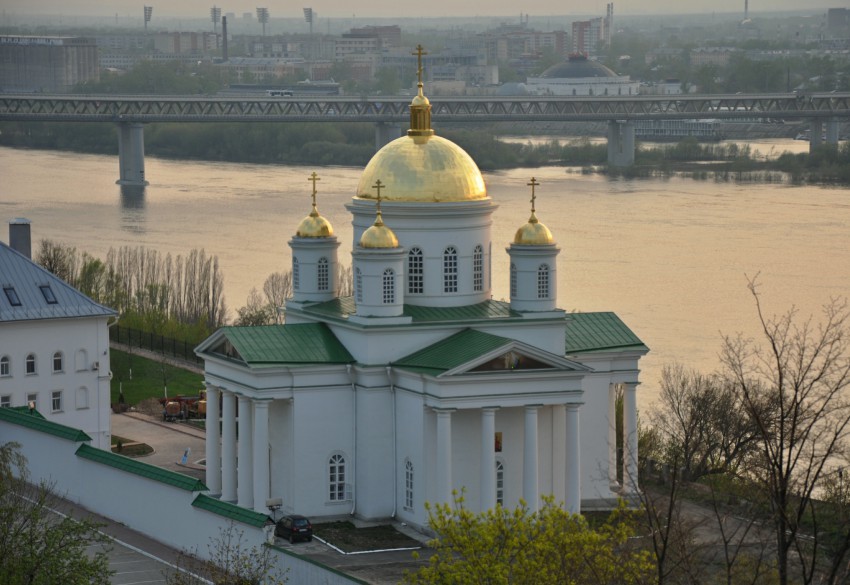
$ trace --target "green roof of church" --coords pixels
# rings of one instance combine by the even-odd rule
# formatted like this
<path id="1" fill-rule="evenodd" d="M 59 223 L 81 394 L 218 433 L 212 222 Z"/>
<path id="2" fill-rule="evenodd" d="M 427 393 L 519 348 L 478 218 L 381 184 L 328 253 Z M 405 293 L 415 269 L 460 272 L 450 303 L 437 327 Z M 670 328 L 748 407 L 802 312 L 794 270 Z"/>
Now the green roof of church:
<path id="1" fill-rule="evenodd" d="M 411 317 L 413 324 L 431 324 L 443 322 L 463 322 L 502 319 L 522 319 L 522 315 L 510 309 L 509 303 L 502 301 L 489 300 L 471 305 L 452 307 L 429 307 L 405 304 L 403 308 L 403 316 Z M 355 303 L 352 297 L 343 297 L 306 307 L 303 311 L 323 317 L 338 318 L 345 318 L 356 313 Z"/>
<path id="2" fill-rule="evenodd" d="M 250 510 L 231 503 L 214 498 L 204 494 L 199 494 L 192 503 L 192 506 L 200 508 L 231 520 L 240 522 L 255 527 L 263 527 L 266 523 L 271 522 L 271 518 L 267 515 Z"/>
<path id="3" fill-rule="evenodd" d="M 133 474 L 188 491 L 196 492 L 209 490 L 202 481 L 180 473 L 175 472 L 107 451 L 87 445 L 81 445 L 76 452 L 77 456 Z"/>
<path id="4" fill-rule="evenodd" d="M 0 408 L 0 421 L 6 422 L 29 428 L 34 430 L 59 437 L 74 442 L 84 442 L 93 440 L 84 431 L 47 420 L 36 410 L 32 411 L 25 407 L 17 407 L 15 408 Z"/>
<path id="5" fill-rule="evenodd" d="M 223 333 L 247 364 L 289 363 L 300 364 L 333 363 L 351 363 L 356 361 L 342 344 L 324 324 L 316 323 L 244 327 L 223 327 Z"/>
<path id="6" fill-rule="evenodd" d="M 501 347 L 511 344 L 513 340 L 502 337 L 470 329 L 466 329 L 394 362 L 392 366 L 438 375 Z"/>
<path id="7" fill-rule="evenodd" d="M 577 353 L 617 349 L 631 349 L 648 350 L 647 346 L 631 331 L 614 312 L 596 312 L 594 313 L 572 313 L 567 316 L 566 343 L 566 354 L 571 355 Z"/>

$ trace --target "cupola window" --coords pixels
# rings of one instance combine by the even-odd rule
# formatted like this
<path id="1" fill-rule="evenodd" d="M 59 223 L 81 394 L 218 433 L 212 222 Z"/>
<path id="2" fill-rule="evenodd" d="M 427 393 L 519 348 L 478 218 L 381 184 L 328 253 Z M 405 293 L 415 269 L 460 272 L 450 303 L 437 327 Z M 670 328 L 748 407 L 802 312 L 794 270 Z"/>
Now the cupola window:
<path id="1" fill-rule="evenodd" d="M 548 299 L 550 295 L 550 281 L 549 266 L 546 264 L 541 264 L 538 269 L 538 299 Z"/>
<path id="2" fill-rule="evenodd" d="M 393 270 L 387 267 L 383 274 L 383 304 L 391 304 L 395 303 L 395 274 Z"/>
<path id="3" fill-rule="evenodd" d="M 321 257 L 318 262 L 317 281 L 317 287 L 319 291 L 327 291 L 329 288 L 329 267 L 327 258 Z"/>
<path id="4" fill-rule="evenodd" d="M 477 245 L 474 250 L 473 259 L 473 291 L 478 292 L 483 291 L 484 275 L 484 270 L 483 249 L 481 245 Z"/>
<path id="5" fill-rule="evenodd" d="M 424 290 L 424 277 L 423 254 L 421 249 L 417 247 L 413 247 L 408 254 L 408 268 L 407 272 L 408 278 L 408 294 L 422 294 Z"/>
<path id="6" fill-rule="evenodd" d="M 300 290 L 300 277 L 299 262 L 297 258 L 293 257 L 292 267 L 292 279 L 293 289 L 296 291 Z"/>
<path id="7" fill-rule="evenodd" d="M 496 460 L 496 501 L 497 505 L 504 505 L 504 463 L 500 460 Z"/>
<path id="8" fill-rule="evenodd" d="M 515 298 L 517 295 L 517 269 L 515 264 L 511 262 L 510 267 L 510 294 L 511 298 Z"/>
<path id="9" fill-rule="evenodd" d="M 458 289 L 458 277 L 457 254 L 457 248 L 450 246 L 444 250 L 443 259 L 443 267 L 444 285 L 443 289 L 445 293 L 456 293 Z"/>
<path id="10" fill-rule="evenodd" d="M 355 294 L 355 300 L 358 304 L 363 302 L 363 284 L 362 273 L 360 268 L 355 268 L 355 276 L 354 280 Z"/>

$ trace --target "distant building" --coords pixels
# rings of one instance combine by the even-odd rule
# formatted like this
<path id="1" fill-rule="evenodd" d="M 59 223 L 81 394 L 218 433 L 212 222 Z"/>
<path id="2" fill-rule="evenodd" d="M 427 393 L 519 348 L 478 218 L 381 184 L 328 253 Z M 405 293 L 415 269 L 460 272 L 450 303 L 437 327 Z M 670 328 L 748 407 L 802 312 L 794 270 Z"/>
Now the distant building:
<path id="1" fill-rule="evenodd" d="M 93 39 L 78 37 L 26 36 L 0 35 L 0 91 L 45 92 L 66 92 L 76 85 L 88 81 L 99 81 L 100 66 L 97 45 Z"/>
<path id="2" fill-rule="evenodd" d="M 827 12 L 827 28 L 831 30 L 838 30 L 850 26 L 850 9 L 846 8 L 830 8 Z"/>
<path id="3" fill-rule="evenodd" d="M 734 48 L 726 47 L 707 47 L 691 50 L 689 57 L 691 67 L 698 67 L 706 65 L 715 65 L 719 67 L 725 67 L 729 62 L 731 58 L 738 50 Z"/>
<path id="4" fill-rule="evenodd" d="M 606 43 L 607 35 L 605 28 L 605 20 L 601 17 L 585 21 L 577 21 L 572 23 L 572 52 L 588 55 L 595 54 L 600 46 Z"/>
<path id="5" fill-rule="evenodd" d="M 109 449 L 111 440 L 110 423 L 110 361 L 108 328 L 110 319 L 117 316 L 116 312 L 93 301 L 60 279 L 31 261 L 30 226 L 27 220 L 13 220 L 10 224 L 10 245 L 0 242 L 0 395 L 0 407 L 29 407 L 39 412 L 49 421 L 82 430 L 92 438 L 92 445 L 102 449 Z"/>
<path id="6" fill-rule="evenodd" d="M 554 65 L 545 71 L 538 77 L 528 77 L 526 87 L 529 93 L 538 95 L 579 96 L 606 96 L 637 95 L 639 91 L 639 82 L 631 80 L 629 76 L 618 75 L 610 69 L 600 63 L 589 60 L 584 55 L 571 55 L 567 62 Z"/>
<path id="7" fill-rule="evenodd" d="M 369 26 L 357 28 L 353 28 L 343 37 L 373 37 L 378 39 L 380 48 L 401 47 L 401 28 L 397 25 L 391 25 L 389 26 Z"/>
<path id="8" fill-rule="evenodd" d="M 171 33 L 158 33 L 154 35 L 154 50 L 160 53 L 171 54 L 180 54 L 203 55 L 215 50 L 217 46 L 217 34 L 206 32 L 175 32 Z"/>

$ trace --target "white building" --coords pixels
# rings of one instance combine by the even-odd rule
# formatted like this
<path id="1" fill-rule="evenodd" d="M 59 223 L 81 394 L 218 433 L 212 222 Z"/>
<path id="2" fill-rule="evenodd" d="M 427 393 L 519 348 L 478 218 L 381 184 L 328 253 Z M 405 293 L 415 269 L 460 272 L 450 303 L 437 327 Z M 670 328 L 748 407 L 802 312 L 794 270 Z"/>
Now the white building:
<path id="1" fill-rule="evenodd" d="M 554 65 L 546 70 L 538 77 L 531 77 L 527 78 L 526 86 L 529 92 L 536 95 L 577 96 L 630 96 L 639 94 L 639 82 L 630 80 L 629 76 L 618 75 L 613 71 L 599 62 L 589 60 L 583 55 L 569 55 L 568 61 Z"/>
<path id="2" fill-rule="evenodd" d="M 286 325 L 221 328 L 196 350 L 205 360 L 209 421 L 221 418 L 221 425 L 207 424 L 207 486 L 222 499 L 263 511 L 268 498 L 282 498 L 284 510 L 314 517 L 355 516 L 366 519 L 395 518 L 423 528 L 428 520 L 423 503 L 451 501 L 453 490 L 465 490 L 467 505 L 474 510 L 516 505 L 521 497 L 536 508 L 543 494 L 552 494 L 574 512 L 585 506 L 611 506 L 617 497 L 636 493 L 636 392 L 639 360 L 649 349 L 612 313 L 567 314 L 556 306 L 557 258 L 560 251 L 551 233 L 534 215 L 520 226 L 512 243 L 491 241 L 491 215 L 497 211 L 474 160 L 455 144 L 434 134 L 430 127 L 430 104 L 420 85 L 411 105 L 411 131 L 381 149 L 366 166 L 352 201 L 354 297 L 338 297 L 337 242 L 332 225 L 314 207 L 291 238 L 294 295 L 286 303 Z M 491 293 L 492 245 L 509 245 L 511 302 L 493 301 Z M 618 482 L 614 417 L 616 391 L 625 392 L 625 486 Z M 531 180 L 532 202 L 538 182 Z"/>
<path id="3" fill-rule="evenodd" d="M 93 446 L 109 450 L 111 436 L 110 429 L 109 320 L 117 316 L 115 311 L 96 303 L 49 272 L 31 261 L 29 222 L 21 219 L 10 222 L 10 246 L 0 242 L 0 394 L 0 407 L 33 407 L 49 421 L 82 430 L 91 437 Z"/>

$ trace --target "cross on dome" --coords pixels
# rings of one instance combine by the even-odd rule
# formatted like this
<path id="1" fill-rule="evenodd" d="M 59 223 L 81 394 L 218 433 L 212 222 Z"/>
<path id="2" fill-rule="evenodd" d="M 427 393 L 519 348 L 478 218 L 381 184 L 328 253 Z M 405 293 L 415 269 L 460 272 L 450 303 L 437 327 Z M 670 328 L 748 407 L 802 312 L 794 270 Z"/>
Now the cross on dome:
<path id="1" fill-rule="evenodd" d="M 532 214 L 535 213 L 535 202 L 536 198 L 535 189 L 536 186 L 540 185 L 540 184 L 535 177 L 531 177 L 531 182 L 527 183 L 527 186 L 531 186 L 531 210 Z"/>
<path id="2" fill-rule="evenodd" d="M 313 183 L 312 192 L 311 197 L 312 195 L 312 204 L 314 208 L 316 205 L 316 196 L 317 192 L 316 183 L 317 181 L 321 180 L 314 170 L 307 180 Z"/>
<path id="3" fill-rule="evenodd" d="M 421 88 L 423 84 L 422 76 L 423 72 L 422 59 L 423 56 L 428 54 L 424 49 L 420 43 L 416 48 L 416 51 L 411 54 L 417 55 L 418 61 L 417 71 L 418 79 L 418 86 Z"/>

